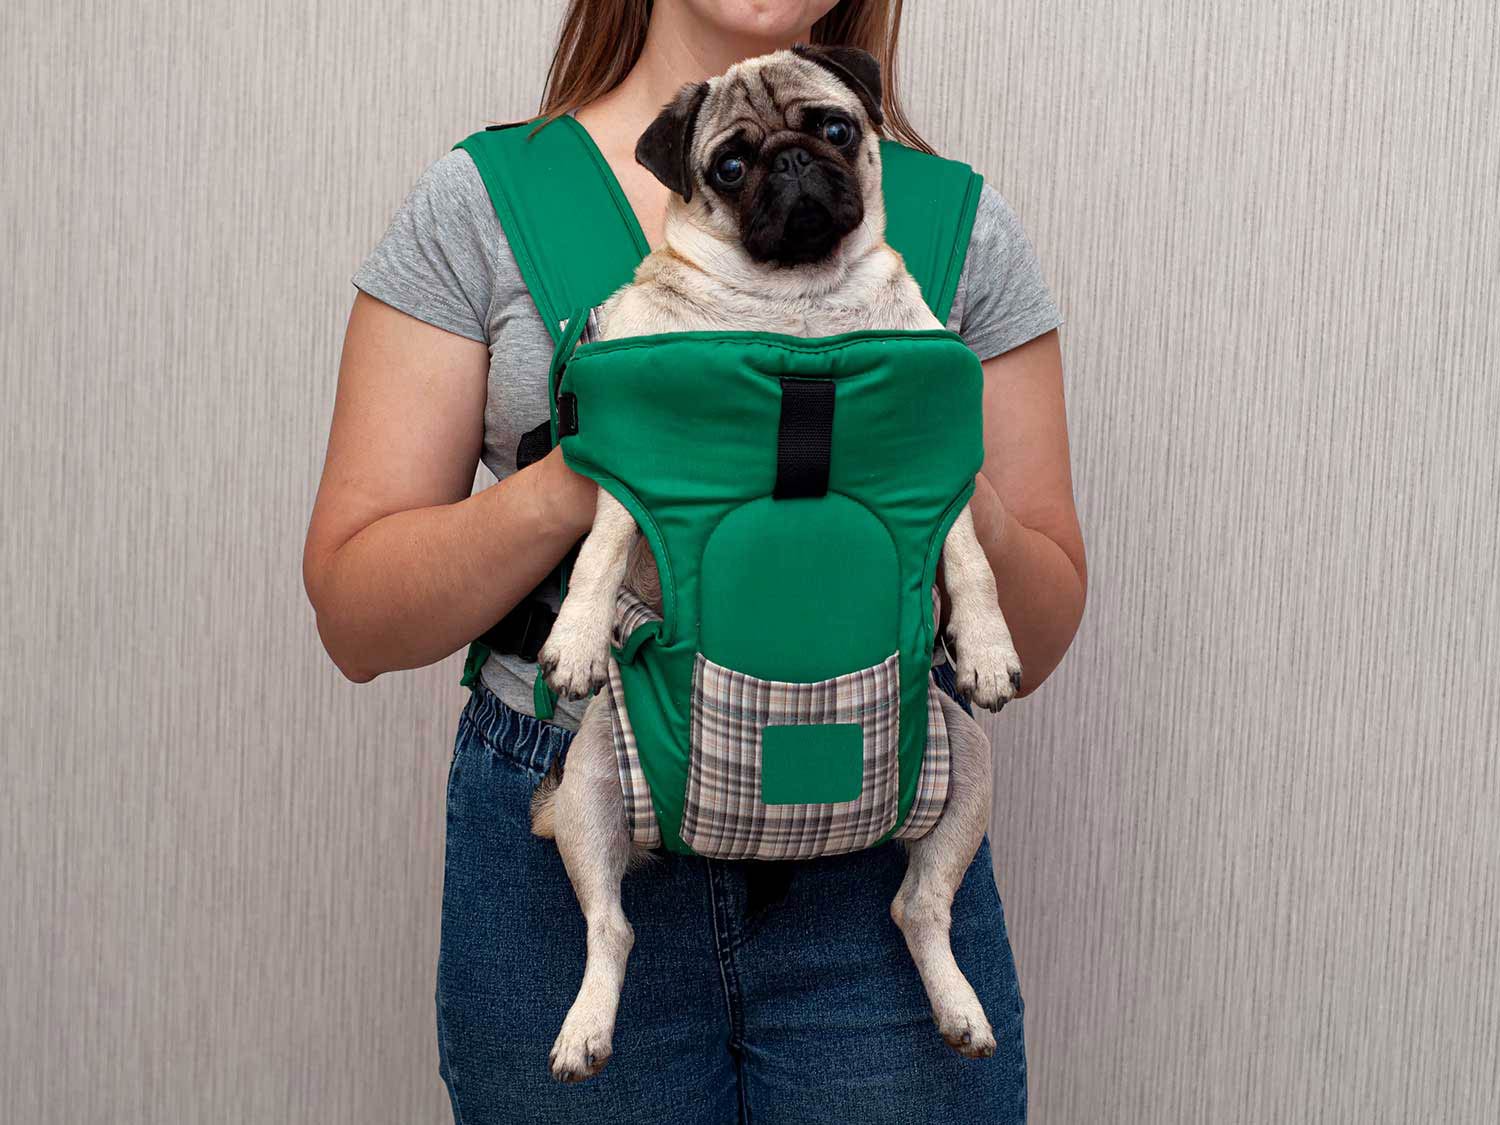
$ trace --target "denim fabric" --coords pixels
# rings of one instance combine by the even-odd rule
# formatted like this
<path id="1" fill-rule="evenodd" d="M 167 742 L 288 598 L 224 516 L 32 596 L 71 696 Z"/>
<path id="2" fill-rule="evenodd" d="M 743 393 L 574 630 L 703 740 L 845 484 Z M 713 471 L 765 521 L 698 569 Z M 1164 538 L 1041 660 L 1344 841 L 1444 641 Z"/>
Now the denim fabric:
<path id="1" fill-rule="evenodd" d="M 448 785 L 447 845 L 437 1000 L 440 1065 L 458 1125 L 579 1122 L 617 1125 L 819 1125 L 832 1122 L 1012 1125 L 1026 1120 L 1026 1088 L 1021 999 L 986 838 L 953 905 L 952 947 L 997 1032 L 997 1055 L 986 1060 L 962 1060 L 943 1043 L 932 1021 L 926 995 L 888 908 L 905 871 L 904 849 L 896 842 L 851 855 L 802 862 L 720 862 L 665 854 L 625 877 L 622 904 L 637 936 L 625 977 L 611 1060 L 600 1075 L 576 1086 L 554 1083 L 547 1070 L 548 1051 L 579 986 L 585 955 L 585 926 L 555 845 L 529 833 L 529 801 L 538 780 L 570 742 L 571 732 L 513 711 L 480 687 L 462 715 Z"/>

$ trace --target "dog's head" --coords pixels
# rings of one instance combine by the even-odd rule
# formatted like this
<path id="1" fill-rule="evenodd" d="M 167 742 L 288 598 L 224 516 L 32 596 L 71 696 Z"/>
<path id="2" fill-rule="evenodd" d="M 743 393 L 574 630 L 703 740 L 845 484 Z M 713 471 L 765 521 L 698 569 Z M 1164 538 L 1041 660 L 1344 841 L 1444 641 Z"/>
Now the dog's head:
<path id="1" fill-rule="evenodd" d="M 752 260 L 781 267 L 825 262 L 869 215 L 880 222 L 874 240 L 884 238 L 878 129 L 882 125 L 880 67 L 872 55 L 852 47 L 800 46 L 738 63 L 723 75 L 684 88 L 642 135 L 636 149 L 637 160 L 680 197 L 686 219 L 721 240 L 740 242 Z"/>

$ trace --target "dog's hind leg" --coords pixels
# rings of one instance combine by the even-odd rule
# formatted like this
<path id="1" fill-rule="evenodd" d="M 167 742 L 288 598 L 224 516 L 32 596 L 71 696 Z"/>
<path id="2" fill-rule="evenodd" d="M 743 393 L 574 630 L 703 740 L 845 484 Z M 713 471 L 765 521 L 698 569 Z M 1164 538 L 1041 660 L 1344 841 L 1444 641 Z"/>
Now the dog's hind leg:
<path id="1" fill-rule="evenodd" d="M 950 941 L 951 908 L 954 895 L 978 849 L 987 826 L 991 791 L 991 748 L 979 724 L 946 695 L 942 699 L 951 752 L 951 771 L 946 805 L 936 825 L 924 836 L 908 844 L 908 869 L 890 911 L 903 935 L 928 995 L 936 1024 L 945 1041 L 968 1058 L 993 1055 L 995 1039 L 978 997 L 955 960 Z"/>
<path id="2" fill-rule="evenodd" d="M 597 1074 L 611 1055 L 615 1020 L 627 960 L 635 938 L 621 906 L 621 882 L 631 854 L 606 696 L 599 695 L 590 703 L 568 752 L 561 782 L 534 807 L 533 822 L 538 831 L 551 828 L 587 924 L 586 963 L 580 990 L 563 1023 L 549 1057 L 550 1073 L 560 1081 L 577 1082 Z"/>

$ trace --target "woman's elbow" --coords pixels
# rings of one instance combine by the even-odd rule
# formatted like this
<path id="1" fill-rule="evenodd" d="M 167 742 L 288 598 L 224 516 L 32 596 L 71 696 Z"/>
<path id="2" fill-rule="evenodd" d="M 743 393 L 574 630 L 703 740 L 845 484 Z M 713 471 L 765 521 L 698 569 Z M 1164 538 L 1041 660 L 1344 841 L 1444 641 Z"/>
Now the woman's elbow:
<path id="1" fill-rule="evenodd" d="M 304 555 L 303 566 L 304 589 L 315 614 L 317 631 L 324 650 L 337 668 L 349 681 L 361 684 L 373 681 L 382 670 L 370 666 L 367 660 L 362 659 L 364 646 L 354 644 L 340 621 L 338 613 L 330 606 L 328 594 L 330 563 L 310 550 Z"/>
<path id="2" fill-rule="evenodd" d="M 1087 600 L 1087 572 L 1081 558 L 1073 562 L 1072 582 L 1065 583 L 1043 635 L 1031 639 L 1034 658 L 1026 668 L 1017 698 L 1024 698 L 1034 693 L 1055 672 L 1075 640 L 1082 621 Z"/>
<path id="3" fill-rule="evenodd" d="M 355 684 L 364 684 L 373 681 L 380 673 L 363 669 L 335 659 L 334 662 L 336 666 L 346 679 Z"/>
<path id="4" fill-rule="evenodd" d="M 338 630 L 332 627 L 324 614 L 317 613 L 317 626 L 320 639 L 326 653 L 342 675 L 352 683 L 362 684 L 370 682 L 378 677 L 382 670 L 370 666 L 368 662 L 357 658 L 354 647 L 339 636 Z"/>

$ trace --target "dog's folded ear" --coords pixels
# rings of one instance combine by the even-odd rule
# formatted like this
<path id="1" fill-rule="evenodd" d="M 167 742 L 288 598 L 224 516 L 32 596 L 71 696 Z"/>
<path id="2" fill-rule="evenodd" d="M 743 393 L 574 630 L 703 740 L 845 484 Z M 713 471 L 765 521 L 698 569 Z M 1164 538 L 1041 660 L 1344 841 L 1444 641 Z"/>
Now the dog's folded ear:
<path id="1" fill-rule="evenodd" d="M 793 48 L 794 53 L 822 67 L 831 73 L 858 95 L 872 124 L 878 128 L 883 124 L 883 115 L 881 107 L 882 87 L 879 62 L 873 55 L 863 49 L 852 47 L 797 44 Z"/>
<path id="2" fill-rule="evenodd" d="M 686 202 L 691 202 L 694 183 L 692 160 L 693 133 L 698 114 L 710 88 L 706 81 L 683 87 L 671 103 L 666 106 L 638 140 L 635 151 L 637 161 Z"/>

